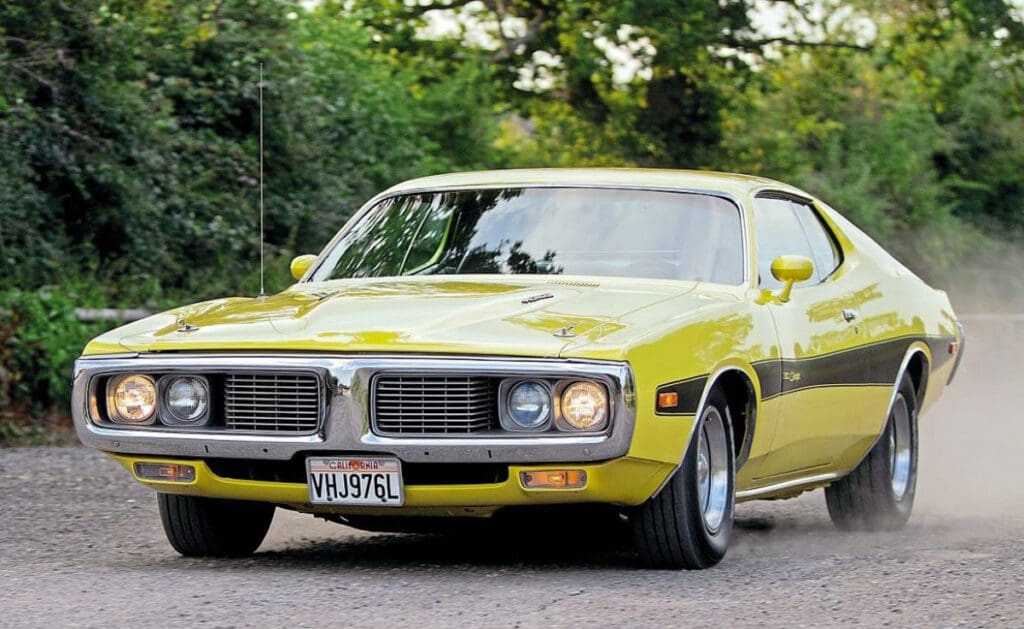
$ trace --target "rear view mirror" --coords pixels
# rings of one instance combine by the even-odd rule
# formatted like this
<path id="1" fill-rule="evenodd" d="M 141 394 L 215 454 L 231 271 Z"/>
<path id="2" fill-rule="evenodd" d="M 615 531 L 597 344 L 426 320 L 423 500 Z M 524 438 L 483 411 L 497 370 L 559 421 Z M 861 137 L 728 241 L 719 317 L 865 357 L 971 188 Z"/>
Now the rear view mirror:
<path id="1" fill-rule="evenodd" d="M 784 302 L 789 301 L 793 285 L 810 279 L 814 271 L 813 262 L 806 257 L 794 255 L 784 255 L 774 259 L 771 265 L 771 272 L 776 279 L 785 284 L 778 296 L 779 301 Z"/>
<path id="2" fill-rule="evenodd" d="M 300 280 L 306 273 L 318 257 L 314 255 L 301 255 L 293 259 L 290 265 L 290 270 L 292 275 L 296 280 Z"/>

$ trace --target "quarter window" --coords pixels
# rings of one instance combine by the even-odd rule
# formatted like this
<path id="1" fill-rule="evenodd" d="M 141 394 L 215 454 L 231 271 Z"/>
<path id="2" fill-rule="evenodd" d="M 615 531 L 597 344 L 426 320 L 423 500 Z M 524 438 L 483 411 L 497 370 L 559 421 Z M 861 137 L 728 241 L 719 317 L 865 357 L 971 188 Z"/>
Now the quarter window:
<path id="1" fill-rule="evenodd" d="M 838 250 L 832 237 L 816 212 L 811 206 L 803 203 L 791 202 L 798 219 L 810 244 L 816 271 L 819 281 L 822 281 L 832 274 L 838 266 L 840 261 Z"/>

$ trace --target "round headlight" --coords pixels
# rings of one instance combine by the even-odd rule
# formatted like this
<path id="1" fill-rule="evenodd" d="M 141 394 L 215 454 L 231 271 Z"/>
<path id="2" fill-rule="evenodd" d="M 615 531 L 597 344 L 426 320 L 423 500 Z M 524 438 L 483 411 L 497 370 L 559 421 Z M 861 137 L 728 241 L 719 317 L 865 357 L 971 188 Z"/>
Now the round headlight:
<path id="1" fill-rule="evenodd" d="M 108 409 L 110 420 L 116 423 L 133 424 L 147 424 L 152 423 L 156 408 L 157 390 L 153 379 L 144 375 L 133 374 L 114 378 L 108 385 Z"/>
<path id="2" fill-rule="evenodd" d="M 603 427 L 607 416 L 608 406 L 607 394 L 604 387 L 592 382 L 581 381 L 572 384 L 565 388 L 561 397 L 561 417 L 567 425 L 573 429 L 584 431 L 598 430 Z"/>
<path id="3" fill-rule="evenodd" d="M 516 385 L 510 390 L 508 398 L 508 415 L 516 427 L 524 429 L 536 429 L 547 423 L 550 413 L 551 401 L 548 389 L 539 383 L 527 380 Z"/>
<path id="4" fill-rule="evenodd" d="M 170 381 L 165 390 L 165 405 L 166 417 L 162 415 L 164 421 L 170 419 L 172 423 L 194 423 L 203 419 L 209 406 L 209 389 L 204 379 L 189 376 L 175 378 Z"/>

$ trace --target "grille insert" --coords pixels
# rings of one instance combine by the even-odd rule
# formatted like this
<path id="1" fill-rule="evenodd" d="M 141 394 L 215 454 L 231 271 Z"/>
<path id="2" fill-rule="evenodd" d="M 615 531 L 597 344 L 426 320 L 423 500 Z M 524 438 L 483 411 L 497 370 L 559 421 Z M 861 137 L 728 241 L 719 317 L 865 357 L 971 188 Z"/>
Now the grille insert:
<path id="1" fill-rule="evenodd" d="M 378 376 L 374 386 L 374 418 L 378 432 L 396 434 L 469 434 L 499 429 L 496 403 L 498 379 L 484 376 L 396 376 Z"/>
<path id="2" fill-rule="evenodd" d="M 306 374 L 227 374 L 224 380 L 224 413 L 225 427 L 229 430 L 284 432 L 311 432 L 316 430 L 320 422 L 322 396 L 319 381 L 315 376 Z"/>

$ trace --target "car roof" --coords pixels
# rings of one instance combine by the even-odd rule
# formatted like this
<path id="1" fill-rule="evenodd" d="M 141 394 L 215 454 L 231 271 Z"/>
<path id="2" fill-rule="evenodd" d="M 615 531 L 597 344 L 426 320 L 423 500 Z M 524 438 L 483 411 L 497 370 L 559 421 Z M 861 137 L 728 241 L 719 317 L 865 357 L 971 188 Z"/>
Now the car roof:
<path id="1" fill-rule="evenodd" d="M 794 193 L 803 196 L 809 196 L 803 191 L 778 181 L 756 176 L 710 171 L 629 168 L 548 168 L 544 169 L 515 169 L 474 171 L 428 176 L 405 181 L 394 186 L 383 194 L 388 194 L 444 188 L 449 189 L 455 188 L 556 186 L 579 187 L 596 186 L 611 187 L 615 186 L 714 192 L 724 193 L 741 200 L 754 191 L 766 188 Z"/>

